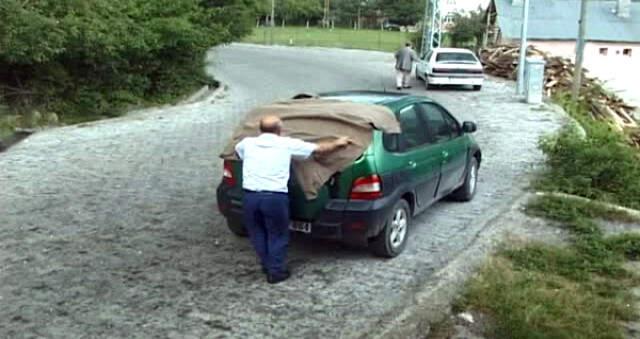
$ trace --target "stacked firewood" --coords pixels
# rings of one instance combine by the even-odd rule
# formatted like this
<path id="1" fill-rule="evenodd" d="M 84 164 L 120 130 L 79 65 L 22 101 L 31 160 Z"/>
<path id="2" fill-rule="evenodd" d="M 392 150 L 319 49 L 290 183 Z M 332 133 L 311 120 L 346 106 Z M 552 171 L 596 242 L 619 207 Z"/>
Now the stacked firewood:
<path id="1" fill-rule="evenodd" d="M 609 122 L 612 126 L 621 132 L 625 130 L 629 132 L 632 143 L 640 148 L 640 130 L 636 121 L 633 117 L 634 107 L 626 103 L 616 95 L 605 91 L 600 80 L 587 76 L 583 70 L 582 80 L 581 99 L 590 107 L 590 114 L 592 118 Z M 544 88 L 547 96 L 551 96 L 557 93 L 563 93 L 570 92 L 572 87 L 574 74 L 574 64 L 568 59 L 550 55 L 533 47 L 528 47 L 527 56 L 537 56 L 545 59 L 546 63 Z M 486 72 L 492 75 L 513 80 L 517 78 L 517 68 L 519 60 L 519 46 L 499 46 L 494 48 L 482 49 L 479 54 Z"/>

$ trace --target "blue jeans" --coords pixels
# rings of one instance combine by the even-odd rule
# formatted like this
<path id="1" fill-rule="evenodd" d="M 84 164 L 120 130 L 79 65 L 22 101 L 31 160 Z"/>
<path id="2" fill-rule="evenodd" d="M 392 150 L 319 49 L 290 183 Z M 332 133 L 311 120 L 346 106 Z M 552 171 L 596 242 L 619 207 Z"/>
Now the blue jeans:
<path id="1" fill-rule="evenodd" d="M 243 204 L 244 224 L 254 247 L 263 267 L 272 275 L 282 275 L 287 270 L 286 261 L 289 239 L 289 199 L 287 193 L 254 192 L 244 191 Z"/>

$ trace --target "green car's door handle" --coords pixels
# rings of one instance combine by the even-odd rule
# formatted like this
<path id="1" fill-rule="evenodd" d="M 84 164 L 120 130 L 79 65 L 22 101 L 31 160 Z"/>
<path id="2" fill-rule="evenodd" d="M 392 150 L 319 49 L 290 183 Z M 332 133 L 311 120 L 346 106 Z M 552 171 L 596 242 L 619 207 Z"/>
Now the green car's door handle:
<path id="1" fill-rule="evenodd" d="M 447 151 L 443 151 L 442 154 L 442 155 L 444 158 L 448 158 L 449 154 Z"/>
<path id="2" fill-rule="evenodd" d="M 417 167 L 417 163 L 413 161 L 409 161 L 408 165 L 409 165 L 410 168 L 415 168 Z"/>

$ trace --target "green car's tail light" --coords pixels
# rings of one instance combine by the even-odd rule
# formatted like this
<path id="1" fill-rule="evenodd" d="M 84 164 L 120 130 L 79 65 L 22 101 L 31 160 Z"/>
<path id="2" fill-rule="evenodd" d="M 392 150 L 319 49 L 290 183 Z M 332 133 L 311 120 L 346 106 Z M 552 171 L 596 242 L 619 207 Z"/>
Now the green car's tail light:
<path id="1" fill-rule="evenodd" d="M 236 179 L 233 174 L 233 166 L 231 161 L 226 161 L 225 159 L 223 166 L 223 182 L 229 186 L 232 187 L 236 185 Z"/>
<path id="2" fill-rule="evenodd" d="M 350 195 L 350 199 L 357 200 L 374 200 L 382 197 L 382 182 L 380 177 L 376 174 L 368 176 L 359 178 L 354 181 L 351 190 Z"/>

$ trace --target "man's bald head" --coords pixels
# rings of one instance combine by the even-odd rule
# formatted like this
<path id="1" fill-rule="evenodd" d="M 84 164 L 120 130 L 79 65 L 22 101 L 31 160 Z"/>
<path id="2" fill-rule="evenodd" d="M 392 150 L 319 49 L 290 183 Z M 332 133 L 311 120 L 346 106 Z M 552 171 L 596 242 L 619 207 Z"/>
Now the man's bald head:
<path id="1" fill-rule="evenodd" d="M 261 133 L 270 133 L 278 135 L 280 135 L 282 127 L 282 122 L 280 118 L 276 116 L 272 115 L 271 115 L 263 117 L 260 121 L 260 129 Z"/>

